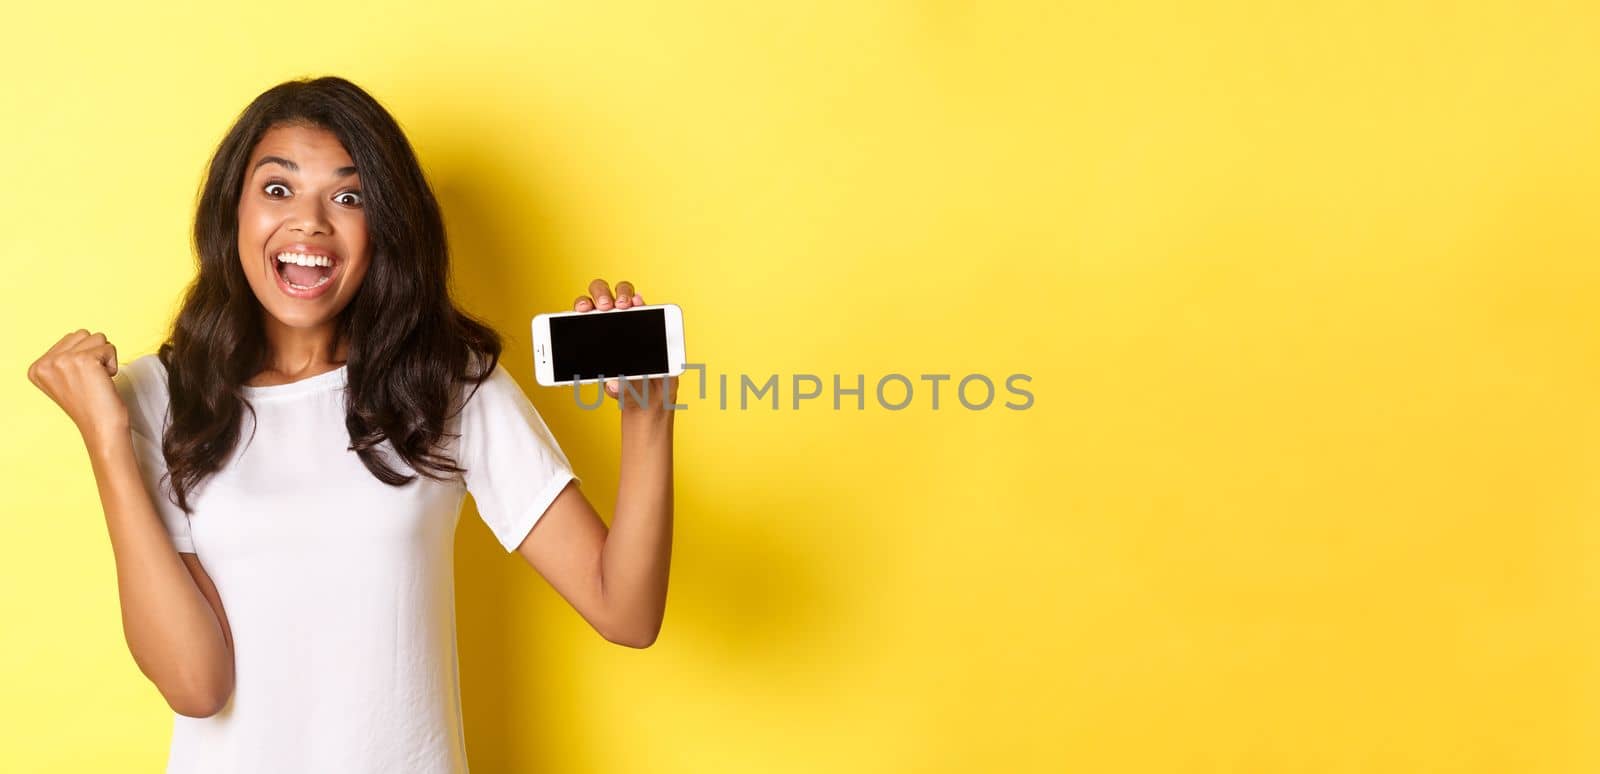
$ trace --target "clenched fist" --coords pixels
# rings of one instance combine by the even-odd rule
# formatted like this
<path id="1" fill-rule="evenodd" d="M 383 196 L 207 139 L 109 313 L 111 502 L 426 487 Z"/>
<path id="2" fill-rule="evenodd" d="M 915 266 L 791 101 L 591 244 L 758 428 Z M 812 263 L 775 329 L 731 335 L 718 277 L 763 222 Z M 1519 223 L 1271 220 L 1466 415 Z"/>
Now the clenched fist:
<path id="1" fill-rule="evenodd" d="M 31 365 L 28 372 L 29 380 L 59 405 L 69 416 L 87 441 L 110 438 L 116 433 L 128 433 L 128 413 L 112 379 L 118 371 L 118 361 L 115 347 L 102 334 L 80 329 L 66 335 Z"/>

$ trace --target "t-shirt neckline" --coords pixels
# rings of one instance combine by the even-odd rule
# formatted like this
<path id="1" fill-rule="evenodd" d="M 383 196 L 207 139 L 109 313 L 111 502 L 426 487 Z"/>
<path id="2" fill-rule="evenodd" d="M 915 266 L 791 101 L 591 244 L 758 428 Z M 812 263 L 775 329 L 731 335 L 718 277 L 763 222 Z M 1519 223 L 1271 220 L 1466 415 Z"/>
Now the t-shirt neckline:
<path id="1" fill-rule="evenodd" d="M 242 385 L 239 388 L 244 396 L 254 398 L 278 398 L 339 389 L 345 386 L 347 371 L 347 363 L 327 372 L 284 384 L 260 386 Z"/>

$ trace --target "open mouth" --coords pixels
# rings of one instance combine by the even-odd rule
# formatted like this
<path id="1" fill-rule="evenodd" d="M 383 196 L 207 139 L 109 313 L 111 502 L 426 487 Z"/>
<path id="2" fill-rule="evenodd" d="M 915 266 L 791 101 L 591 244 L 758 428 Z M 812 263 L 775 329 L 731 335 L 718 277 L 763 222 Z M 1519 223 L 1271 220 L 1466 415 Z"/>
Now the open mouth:
<path id="1" fill-rule="evenodd" d="M 335 257 L 288 251 L 273 256 L 273 262 L 282 288 L 290 295 L 303 298 L 316 297 L 326 289 L 341 262 Z"/>

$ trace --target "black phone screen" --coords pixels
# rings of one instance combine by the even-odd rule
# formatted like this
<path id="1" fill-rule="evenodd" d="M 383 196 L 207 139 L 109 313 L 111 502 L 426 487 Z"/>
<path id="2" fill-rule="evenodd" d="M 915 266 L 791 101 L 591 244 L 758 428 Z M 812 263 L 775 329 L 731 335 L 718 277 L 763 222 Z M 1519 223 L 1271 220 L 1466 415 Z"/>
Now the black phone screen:
<path id="1" fill-rule="evenodd" d="M 669 369 L 664 308 L 646 310 L 593 312 L 549 318 L 552 373 L 554 381 L 560 381 L 667 373 Z"/>

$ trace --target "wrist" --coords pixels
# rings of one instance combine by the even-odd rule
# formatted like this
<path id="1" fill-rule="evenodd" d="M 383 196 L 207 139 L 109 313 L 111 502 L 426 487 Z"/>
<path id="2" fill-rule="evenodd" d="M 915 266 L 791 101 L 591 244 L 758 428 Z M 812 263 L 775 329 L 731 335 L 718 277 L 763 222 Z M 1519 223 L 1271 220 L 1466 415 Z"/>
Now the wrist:
<path id="1" fill-rule="evenodd" d="M 655 406 L 642 407 L 626 406 L 622 409 L 622 425 L 624 432 L 636 433 L 671 431 L 675 417 L 678 411 Z"/>
<path id="2" fill-rule="evenodd" d="M 125 445 L 131 447 L 132 440 L 130 427 L 125 423 L 111 422 L 81 428 L 81 434 L 86 448 L 91 454 L 102 455 L 109 455 Z"/>

